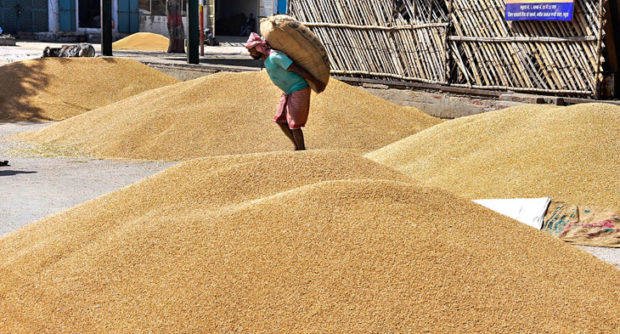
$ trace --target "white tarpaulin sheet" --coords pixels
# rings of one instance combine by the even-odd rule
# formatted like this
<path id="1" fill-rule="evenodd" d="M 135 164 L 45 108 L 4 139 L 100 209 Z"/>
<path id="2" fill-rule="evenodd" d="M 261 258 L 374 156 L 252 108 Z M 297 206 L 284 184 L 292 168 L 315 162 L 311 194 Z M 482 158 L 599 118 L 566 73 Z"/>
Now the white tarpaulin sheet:
<path id="1" fill-rule="evenodd" d="M 535 228 L 540 230 L 542 227 L 544 218 L 552 198 L 544 197 L 546 198 L 520 199 L 488 199 L 474 200 L 474 202 L 492 210 Z"/>

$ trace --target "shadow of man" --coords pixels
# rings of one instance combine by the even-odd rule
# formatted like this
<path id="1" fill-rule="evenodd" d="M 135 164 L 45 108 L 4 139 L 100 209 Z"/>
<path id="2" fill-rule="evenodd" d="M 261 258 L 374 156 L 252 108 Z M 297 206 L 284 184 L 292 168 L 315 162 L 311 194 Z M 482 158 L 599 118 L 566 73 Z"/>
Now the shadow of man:
<path id="1" fill-rule="evenodd" d="M 29 174 L 38 173 L 35 171 L 27 171 L 9 170 L 0 170 L 0 177 L 5 176 L 12 176 L 20 174 Z"/>

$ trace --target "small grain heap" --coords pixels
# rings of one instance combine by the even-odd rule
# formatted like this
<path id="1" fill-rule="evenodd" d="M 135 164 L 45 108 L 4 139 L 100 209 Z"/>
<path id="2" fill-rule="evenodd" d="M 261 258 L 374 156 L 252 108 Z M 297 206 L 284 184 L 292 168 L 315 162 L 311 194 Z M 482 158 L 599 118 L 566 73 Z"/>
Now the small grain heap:
<path id="1" fill-rule="evenodd" d="M 272 120 L 281 92 L 270 81 L 265 71 L 242 73 L 221 73 L 153 90 L 59 123 L 23 137 L 40 143 L 68 147 L 99 158 L 124 158 L 158 160 L 180 160 L 206 156 L 249 153 L 292 149 L 292 145 Z M 308 124 L 304 133 L 307 147 L 314 149 L 343 149 L 366 152 L 374 150 L 436 124 L 441 121 L 413 108 L 399 106 L 333 79 L 326 91 L 313 97 Z"/>
<path id="2" fill-rule="evenodd" d="M 449 121 L 366 155 L 371 159 L 397 169 L 431 186 L 439 187 L 470 199 L 489 198 L 551 197 L 555 200 L 581 205 L 588 205 L 620 209 L 620 107 L 607 104 L 585 104 L 559 108 L 544 106 L 527 105 Z"/>
<path id="3" fill-rule="evenodd" d="M 11 63 L 0 67 L 0 81 L 2 85 L 0 92 L 0 122 L 19 121 L 63 120 L 90 110 L 107 105 L 145 91 L 178 82 L 176 79 L 133 60 L 112 58 L 45 58 Z"/>
<path id="4" fill-rule="evenodd" d="M 153 51 L 166 52 L 169 45 L 169 40 L 167 37 L 157 34 L 145 32 L 139 32 L 128 36 L 113 43 L 113 50 L 118 51 Z"/>
<path id="5" fill-rule="evenodd" d="M 0 239 L 0 332 L 124 332 L 212 333 L 221 332 L 492 332 L 613 332 L 620 327 L 620 271 L 575 248 L 444 191 L 419 187 L 398 172 L 351 154 L 313 151 L 301 153 L 286 152 L 207 158 L 185 162 L 144 181 L 31 224 Z"/>

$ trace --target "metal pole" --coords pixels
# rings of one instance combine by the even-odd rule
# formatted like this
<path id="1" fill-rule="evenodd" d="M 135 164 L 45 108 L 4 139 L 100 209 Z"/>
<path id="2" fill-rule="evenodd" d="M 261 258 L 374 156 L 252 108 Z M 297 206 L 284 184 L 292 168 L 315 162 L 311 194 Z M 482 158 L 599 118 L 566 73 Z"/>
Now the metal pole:
<path id="1" fill-rule="evenodd" d="M 112 56 L 112 6 L 112 0 L 101 0 L 100 7 L 101 5 L 101 13 L 100 15 L 102 24 L 101 25 L 101 49 L 102 55 L 107 56 Z"/>
<path id="2" fill-rule="evenodd" d="M 198 0 L 188 0 L 188 9 L 187 13 L 188 17 L 188 30 L 189 34 L 188 39 L 188 47 L 187 60 L 189 64 L 199 64 L 199 35 Z"/>
<path id="3" fill-rule="evenodd" d="M 200 33 L 200 55 L 204 57 L 204 41 L 205 37 L 204 32 L 204 0 L 200 0 L 199 11 L 199 19 L 200 25 L 199 29 Z"/>

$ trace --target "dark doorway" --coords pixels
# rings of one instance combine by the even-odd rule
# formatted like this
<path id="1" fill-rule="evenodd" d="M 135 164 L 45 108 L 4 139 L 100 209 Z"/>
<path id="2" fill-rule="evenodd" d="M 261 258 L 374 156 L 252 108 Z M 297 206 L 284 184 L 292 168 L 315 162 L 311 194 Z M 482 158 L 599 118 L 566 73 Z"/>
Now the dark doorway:
<path id="1" fill-rule="evenodd" d="M 215 9 L 215 30 L 217 35 L 240 36 L 242 27 L 251 13 L 253 14 L 255 19 L 258 23 L 257 14 L 258 10 L 258 0 L 216 0 Z M 258 24 L 256 24 L 252 30 L 258 33 Z"/>
<path id="2" fill-rule="evenodd" d="M 79 12 L 79 28 L 100 28 L 100 0 L 79 0 L 78 4 L 79 6 L 78 10 Z"/>

